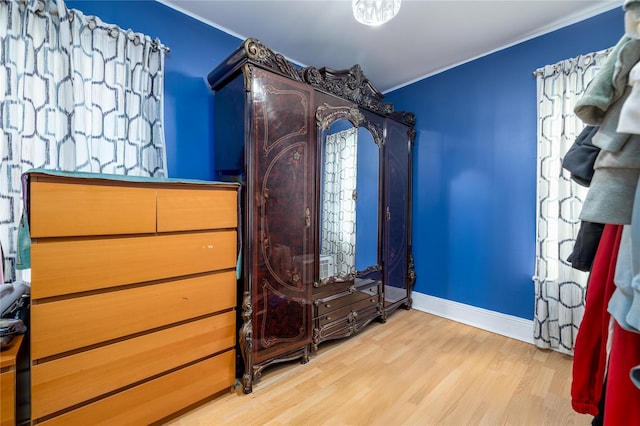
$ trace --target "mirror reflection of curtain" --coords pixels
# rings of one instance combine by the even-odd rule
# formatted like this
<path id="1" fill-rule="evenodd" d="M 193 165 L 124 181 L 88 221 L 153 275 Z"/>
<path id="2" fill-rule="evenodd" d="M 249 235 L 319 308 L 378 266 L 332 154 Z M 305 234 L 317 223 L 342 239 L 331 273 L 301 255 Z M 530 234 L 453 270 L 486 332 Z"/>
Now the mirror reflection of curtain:
<path id="1" fill-rule="evenodd" d="M 335 276 L 344 276 L 354 272 L 355 258 L 355 230 L 356 206 L 354 195 L 356 190 L 357 146 L 357 128 L 352 128 L 326 136 L 324 150 L 324 160 L 322 204 L 321 255 L 331 255 L 335 260 Z"/>
<path id="2" fill-rule="evenodd" d="M 562 168 L 562 159 L 584 126 L 580 119 L 573 112 L 575 105 L 607 56 L 607 51 L 602 51 L 565 60 L 553 65 L 548 65 L 536 71 L 538 98 L 538 152 L 536 268 L 534 279 L 535 289 L 534 344 L 572 355 L 579 325 L 584 313 L 584 302 L 588 273 L 576 269 L 566 260 L 573 248 L 580 225 L 579 216 L 587 189 L 579 185 L 570 178 L 570 173 Z"/>

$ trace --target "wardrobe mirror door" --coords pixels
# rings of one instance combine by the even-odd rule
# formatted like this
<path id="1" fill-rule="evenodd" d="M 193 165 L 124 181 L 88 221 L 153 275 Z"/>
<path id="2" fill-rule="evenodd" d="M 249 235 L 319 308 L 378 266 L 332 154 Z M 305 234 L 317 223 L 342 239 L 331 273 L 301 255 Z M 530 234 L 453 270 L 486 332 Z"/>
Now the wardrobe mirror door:
<path id="1" fill-rule="evenodd" d="M 358 134 L 357 156 L 358 160 L 357 166 L 356 233 L 356 243 L 355 264 L 358 275 L 362 275 L 365 271 L 378 270 L 379 266 L 379 206 L 380 157 L 381 153 L 379 147 L 375 142 L 369 130 L 363 127 L 359 127 Z"/>
<path id="2" fill-rule="evenodd" d="M 354 280 L 363 271 L 376 268 L 378 264 L 379 170 L 380 152 L 367 128 L 356 128 L 347 120 L 338 120 L 331 125 L 324 135 L 322 149 L 320 251 L 320 278 L 322 282 Z"/>

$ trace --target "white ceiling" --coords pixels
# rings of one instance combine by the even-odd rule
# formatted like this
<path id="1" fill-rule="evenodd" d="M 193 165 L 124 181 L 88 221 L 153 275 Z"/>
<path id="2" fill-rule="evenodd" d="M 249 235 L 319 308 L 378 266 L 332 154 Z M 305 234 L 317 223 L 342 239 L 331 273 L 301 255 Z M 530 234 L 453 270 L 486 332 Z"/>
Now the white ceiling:
<path id="1" fill-rule="evenodd" d="M 382 27 L 372 27 L 359 24 L 353 19 L 350 0 L 157 0 L 168 6 L 242 39 L 255 37 L 274 51 L 303 66 L 327 67 L 339 70 L 359 64 L 370 81 L 383 93 L 408 84 L 473 59 L 621 6 L 624 0 L 403 0 L 398 16 Z"/>

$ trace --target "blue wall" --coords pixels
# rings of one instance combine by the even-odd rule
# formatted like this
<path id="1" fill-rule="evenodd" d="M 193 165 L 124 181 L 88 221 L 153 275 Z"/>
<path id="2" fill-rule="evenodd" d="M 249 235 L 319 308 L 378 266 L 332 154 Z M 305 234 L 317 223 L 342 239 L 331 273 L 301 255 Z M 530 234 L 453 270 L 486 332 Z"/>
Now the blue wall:
<path id="1" fill-rule="evenodd" d="M 492 54 L 389 93 L 385 99 L 393 102 L 396 108 L 414 112 L 417 117 L 414 166 L 413 244 L 417 278 L 415 290 L 422 293 L 532 320 L 534 295 L 532 280 L 535 260 L 536 168 L 536 81 L 531 73 L 539 67 L 582 54 L 607 48 L 617 43 L 624 32 L 623 11 L 616 9 L 590 19 Z"/>
<path id="2" fill-rule="evenodd" d="M 532 72 L 539 67 L 581 54 L 604 49 L 615 44 L 623 33 L 623 14 L 620 8 L 523 43 L 425 79 L 389 93 L 384 100 L 394 103 L 397 110 L 413 111 L 417 115 L 414 176 L 414 223 L 413 240 L 417 279 L 415 291 L 527 319 L 533 318 L 533 277 L 535 252 L 536 164 L 536 86 Z M 205 83 L 206 75 L 240 44 L 241 40 L 179 13 L 157 2 L 143 1 L 84 1 L 66 0 L 68 6 L 99 17 L 104 21 L 160 38 L 172 51 L 166 56 L 165 111 L 166 137 L 169 173 L 172 177 L 213 179 L 213 98 Z"/>
<path id="3" fill-rule="evenodd" d="M 65 0 L 67 7 L 80 10 L 86 15 L 95 15 L 105 22 L 158 38 L 171 50 L 165 57 L 165 133 L 169 177 L 214 180 L 214 164 L 212 116 L 214 112 L 213 97 L 206 82 L 206 75 L 241 44 L 242 40 L 214 28 L 155 1 L 85 1 Z"/>

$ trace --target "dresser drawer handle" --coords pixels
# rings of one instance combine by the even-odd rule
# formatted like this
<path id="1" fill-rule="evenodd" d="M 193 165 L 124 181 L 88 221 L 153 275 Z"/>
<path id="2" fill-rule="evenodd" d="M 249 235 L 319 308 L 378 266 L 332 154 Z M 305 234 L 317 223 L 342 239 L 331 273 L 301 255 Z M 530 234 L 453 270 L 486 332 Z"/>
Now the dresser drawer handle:
<path id="1" fill-rule="evenodd" d="M 331 308 L 331 306 L 328 302 L 327 304 L 325 304 L 326 309 L 327 308 Z"/>
<path id="2" fill-rule="evenodd" d="M 331 317 L 327 316 L 325 317 L 327 321 L 330 321 L 331 319 Z"/>

